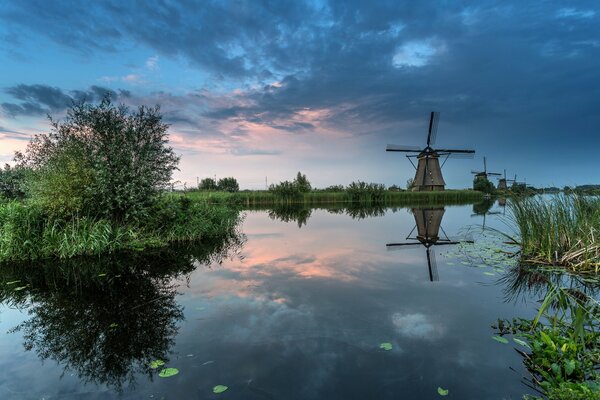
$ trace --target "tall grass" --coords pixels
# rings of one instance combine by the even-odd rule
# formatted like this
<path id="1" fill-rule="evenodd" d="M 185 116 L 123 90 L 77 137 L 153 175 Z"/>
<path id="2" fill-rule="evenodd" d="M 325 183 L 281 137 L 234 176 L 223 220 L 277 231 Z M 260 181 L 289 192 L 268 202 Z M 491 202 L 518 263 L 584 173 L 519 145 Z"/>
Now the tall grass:
<path id="1" fill-rule="evenodd" d="M 510 203 L 510 217 L 518 230 L 518 241 L 522 248 L 522 256 L 524 261 L 532 263 L 563 266 L 575 272 L 593 272 L 598 273 L 600 269 L 600 244 L 598 240 L 600 236 L 600 198 L 571 194 L 554 196 L 550 198 L 534 197 L 516 200 Z"/>
<path id="2" fill-rule="evenodd" d="M 363 193 L 356 191 L 313 191 L 293 197 L 282 197 L 267 191 L 248 191 L 232 193 L 224 192 L 204 192 L 200 191 L 184 193 L 186 197 L 211 204 L 222 204 L 237 205 L 247 207 L 258 206 L 300 204 L 309 205 L 344 203 L 380 204 L 391 205 L 409 205 L 451 203 L 456 204 L 464 204 L 483 200 L 483 194 L 479 192 L 470 190 L 445 190 L 447 191 L 423 192 L 404 192 L 384 191 L 373 194 L 367 191 Z"/>
<path id="3" fill-rule="evenodd" d="M 214 237 L 229 233 L 236 225 L 239 219 L 239 212 L 227 206 L 216 206 L 180 198 L 166 198 L 157 203 L 143 223 L 125 225 L 99 218 L 74 215 L 58 218 L 49 215 L 44 207 L 32 202 L 11 202 L 0 205 L 0 260 L 29 260 L 53 257 L 68 258 L 78 255 L 97 255 L 123 249 L 142 249 L 152 247 L 160 247 L 172 242 L 191 241 Z"/>

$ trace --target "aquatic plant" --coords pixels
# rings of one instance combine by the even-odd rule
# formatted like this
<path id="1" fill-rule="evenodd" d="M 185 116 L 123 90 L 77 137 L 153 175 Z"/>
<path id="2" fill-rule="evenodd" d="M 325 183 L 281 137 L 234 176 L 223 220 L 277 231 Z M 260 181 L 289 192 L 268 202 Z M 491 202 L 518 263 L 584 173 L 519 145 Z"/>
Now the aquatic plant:
<path id="1" fill-rule="evenodd" d="M 528 263 L 547 265 L 559 265 L 576 272 L 591 272 L 598 273 L 600 269 L 600 244 L 598 240 L 600 233 L 600 199 L 596 197 L 589 197 L 573 194 L 567 195 L 557 195 L 550 198 L 536 197 L 517 199 L 509 204 L 510 214 L 509 218 L 514 224 L 517 230 L 514 240 L 520 244 L 522 260 Z"/>

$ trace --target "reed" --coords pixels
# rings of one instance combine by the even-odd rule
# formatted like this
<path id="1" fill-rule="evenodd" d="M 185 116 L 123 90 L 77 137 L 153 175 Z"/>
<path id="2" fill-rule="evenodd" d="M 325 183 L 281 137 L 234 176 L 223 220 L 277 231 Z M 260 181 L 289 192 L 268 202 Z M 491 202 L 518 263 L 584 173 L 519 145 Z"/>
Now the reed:
<path id="1" fill-rule="evenodd" d="M 239 219 L 239 212 L 231 207 L 205 204 L 201 202 L 192 202 L 188 199 L 166 198 L 157 203 L 143 222 L 134 224 L 124 224 L 93 217 L 73 215 L 57 218 L 47 213 L 44 207 L 32 202 L 10 202 L 0 206 L 0 261 L 13 260 L 31 260 L 55 257 L 60 258 L 69 258 L 80 255 L 97 255 L 127 249 L 141 250 L 146 248 L 161 247 L 173 242 L 195 241 L 227 234 L 236 226 Z"/>
<path id="2" fill-rule="evenodd" d="M 600 244 L 597 240 L 600 236 L 600 198 L 571 194 L 554 196 L 550 198 L 534 197 L 516 200 L 510 203 L 510 218 L 518 232 L 515 241 L 521 245 L 522 260 L 527 263 L 562 266 L 574 272 L 589 272 L 598 273 L 600 269 Z"/>
<path id="3" fill-rule="evenodd" d="M 415 205 L 449 203 L 456 204 L 465 204 L 483 200 L 483 194 L 479 192 L 470 190 L 452 190 L 429 192 L 402 192 L 386 191 L 374 193 L 367 191 L 361 193 L 347 191 L 313 191 L 292 197 L 283 197 L 267 191 L 246 191 L 233 193 L 223 192 L 201 191 L 187 192 L 183 195 L 195 201 L 199 201 L 211 204 L 223 204 L 236 205 L 245 207 L 279 205 L 302 204 L 309 206 L 323 204 L 347 203 L 395 205 Z"/>

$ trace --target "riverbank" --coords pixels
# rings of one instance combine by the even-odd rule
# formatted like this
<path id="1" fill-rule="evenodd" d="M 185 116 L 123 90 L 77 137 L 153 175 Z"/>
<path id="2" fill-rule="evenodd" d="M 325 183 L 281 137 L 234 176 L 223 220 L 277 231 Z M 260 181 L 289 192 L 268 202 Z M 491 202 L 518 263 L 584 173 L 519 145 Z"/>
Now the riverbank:
<path id="1" fill-rule="evenodd" d="M 471 190 L 445 190 L 447 191 L 420 192 L 400 191 L 402 192 L 386 191 L 375 193 L 366 192 L 358 194 L 345 191 L 332 192 L 326 191 L 313 191 L 290 197 L 278 196 L 268 191 L 243 191 L 239 192 L 197 191 L 184 192 L 183 196 L 191 199 L 209 204 L 224 204 L 248 207 L 259 206 L 282 205 L 302 204 L 308 206 L 315 205 L 344 203 L 349 204 L 374 204 L 403 206 L 408 205 L 421 205 L 445 203 L 450 204 L 465 204 L 482 201 L 484 197 L 483 193 Z"/>
<path id="2" fill-rule="evenodd" d="M 53 215 L 43 206 L 34 202 L 11 201 L 0 205 L 0 261 L 19 260 L 32 260 L 48 258 L 69 258 L 82 255 L 98 255 L 123 250 L 140 250 L 165 246 L 170 243 L 179 242 L 196 241 L 230 234 L 235 228 L 240 218 L 239 210 L 223 205 L 210 205 L 200 201 L 192 201 L 187 198 L 177 198 L 166 196 L 158 200 L 149 210 L 144 220 L 134 223 L 121 223 L 97 217 L 73 215 Z"/>

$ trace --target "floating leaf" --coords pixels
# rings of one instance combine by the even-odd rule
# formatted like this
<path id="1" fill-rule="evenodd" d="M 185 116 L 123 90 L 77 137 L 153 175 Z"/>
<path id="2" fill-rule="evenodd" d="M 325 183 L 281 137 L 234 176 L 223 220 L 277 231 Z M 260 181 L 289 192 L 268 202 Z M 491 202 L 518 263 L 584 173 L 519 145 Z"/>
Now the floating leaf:
<path id="1" fill-rule="evenodd" d="M 517 338 L 513 338 L 513 341 L 516 343 L 525 347 L 530 347 L 526 342 L 522 340 Z"/>
<path id="2" fill-rule="evenodd" d="M 20 286 L 22 287 L 17 287 L 12 290 L 16 291 L 20 291 L 23 290 L 27 288 L 27 286 Z"/>
<path id="3" fill-rule="evenodd" d="M 14 280 L 16 281 L 11 281 L 4 283 L 7 285 L 12 285 L 22 281 L 18 280 Z"/>
<path id="4" fill-rule="evenodd" d="M 203 307 L 199 306 L 201 307 L 197 307 L 194 309 L 201 311 L 205 309 L 205 307 Z"/>
<path id="5" fill-rule="evenodd" d="M 392 349 L 393 347 L 391 343 L 385 342 L 380 344 L 380 349 L 382 349 L 388 351 Z"/>
<path id="6" fill-rule="evenodd" d="M 484 272 L 484 275 L 493 276 L 495 276 L 495 274 L 491 272 Z"/>
<path id="7" fill-rule="evenodd" d="M 447 396 L 449 394 L 449 390 L 448 389 L 444 389 L 440 387 L 439 388 L 438 386 L 437 391 L 440 396 Z"/>
<path id="8" fill-rule="evenodd" d="M 218 393 L 222 393 L 228 389 L 228 386 L 222 385 L 215 385 L 213 389 L 213 393 L 220 394 Z"/>
<path id="9" fill-rule="evenodd" d="M 498 342 L 505 344 L 509 343 L 507 342 L 509 341 L 505 338 L 500 336 L 495 335 L 497 336 L 492 336 L 492 339 L 497 341 Z"/>
<path id="10" fill-rule="evenodd" d="M 103 277 L 107 275 L 106 273 L 102 273 L 98 274 L 98 277 Z"/>
<path id="11" fill-rule="evenodd" d="M 161 370 L 159 374 L 159 377 L 164 378 L 170 377 L 178 374 L 179 372 L 179 370 L 175 368 L 166 368 L 162 370 Z"/>
<path id="12" fill-rule="evenodd" d="M 157 369 L 157 368 L 162 366 L 166 363 L 162 360 L 158 359 L 153 361 L 150 363 L 150 368 L 153 369 Z"/>

